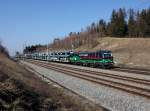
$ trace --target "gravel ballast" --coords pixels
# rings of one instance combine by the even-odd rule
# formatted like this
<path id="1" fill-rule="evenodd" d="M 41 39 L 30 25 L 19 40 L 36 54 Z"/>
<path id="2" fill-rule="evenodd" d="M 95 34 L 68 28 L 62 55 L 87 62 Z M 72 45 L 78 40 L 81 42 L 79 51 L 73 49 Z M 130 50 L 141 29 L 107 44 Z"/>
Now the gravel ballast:
<path id="1" fill-rule="evenodd" d="M 150 100 L 142 97 L 127 93 L 120 90 L 115 89 L 104 86 L 103 85 L 95 84 L 91 82 L 74 77 L 61 73 L 48 69 L 42 67 L 26 62 L 22 61 L 22 63 L 30 67 L 36 71 L 37 72 L 51 79 L 56 82 L 80 95 L 85 97 L 94 102 L 103 106 L 112 111 L 150 111 Z"/>

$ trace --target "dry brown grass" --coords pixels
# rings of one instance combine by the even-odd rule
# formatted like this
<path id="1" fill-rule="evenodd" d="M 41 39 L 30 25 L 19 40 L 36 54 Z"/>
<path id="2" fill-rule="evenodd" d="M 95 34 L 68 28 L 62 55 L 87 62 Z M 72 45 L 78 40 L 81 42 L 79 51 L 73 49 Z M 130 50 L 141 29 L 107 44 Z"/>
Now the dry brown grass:
<path id="1" fill-rule="evenodd" d="M 56 111 L 104 111 L 104 109 L 84 99 L 79 97 L 76 95 L 68 95 L 69 93 L 64 92 L 64 89 L 53 87 L 55 86 L 49 85 L 34 74 L 25 69 L 25 68 L 17 63 L 12 61 L 6 57 L 2 54 L 0 54 L 0 106 L 1 110 L 26 110 L 31 111 L 36 110 L 47 111 L 45 110 Z"/>

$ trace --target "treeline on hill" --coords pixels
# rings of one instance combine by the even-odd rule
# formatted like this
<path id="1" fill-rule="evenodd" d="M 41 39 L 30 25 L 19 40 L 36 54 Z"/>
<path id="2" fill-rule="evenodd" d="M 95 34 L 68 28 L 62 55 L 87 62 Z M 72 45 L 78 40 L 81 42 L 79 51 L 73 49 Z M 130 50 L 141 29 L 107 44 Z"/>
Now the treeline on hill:
<path id="1" fill-rule="evenodd" d="M 46 45 L 43 45 L 40 44 L 36 45 L 26 46 L 24 50 L 23 49 L 23 53 L 31 53 L 45 49 Z"/>
<path id="2" fill-rule="evenodd" d="M 51 48 L 56 50 L 61 49 L 74 49 L 79 47 L 79 46 L 87 44 L 90 49 L 98 44 L 97 39 L 97 38 L 108 37 L 115 37 L 126 38 L 124 37 L 133 38 L 150 37 L 150 8 L 146 9 L 144 9 L 141 11 L 136 11 L 132 9 L 129 9 L 127 12 L 125 9 L 121 8 L 118 10 L 113 10 L 111 16 L 110 21 L 108 22 L 104 21 L 106 20 L 101 19 L 96 23 L 93 22 L 93 23 L 80 32 L 70 32 L 68 36 L 64 37 L 64 39 L 60 40 L 54 40 L 53 44 L 50 45 Z"/>
<path id="3" fill-rule="evenodd" d="M 125 9 L 121 8 L 118 10 L 113 10 L 111 16 L 110 21 L 108 22 L 104 21 L 106 20 L 101 19 L 96 23 L 93 22 L 93 23 L 80 32 L 70 32 L 69 35 L 60 40 L 61 39 L 56 38 L 53 43 L 49 45 L 49 48 L 54 50 L 63 49 L 65 50 L 78 48 L 79 46 L 87 44 L 90 49 L 98 44 L 97 39 L 97 38 L 108 37 L 116 37 L 125 38 L 123 37 L 133 38 L 150 37 L 150 8 L 146 9 L 144 9 L 141 11 L 136 11 L 132 9 L 131 9 L 127 11 Z"/>

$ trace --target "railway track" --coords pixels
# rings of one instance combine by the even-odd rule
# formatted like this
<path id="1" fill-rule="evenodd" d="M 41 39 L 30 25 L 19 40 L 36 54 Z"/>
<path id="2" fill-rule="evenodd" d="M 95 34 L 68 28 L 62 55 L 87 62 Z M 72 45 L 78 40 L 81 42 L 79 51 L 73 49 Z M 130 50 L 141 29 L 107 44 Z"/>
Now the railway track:
<path id="1" fill-rule="evenodd" d="M 88 70 L 84 70 L 85 71 L 83 72 L 89 73 L 95 75 L 101 76 L 105 77 L 103 76 L 107 77 L 117 79 L 125 80 L 138 83 L 148 85 L 150 85 L 150 80 L 147 80 L 134 77 L 130 77 L 121 75 L 117 75 L 106 73 L 103 72 L 103 73 L 95 71 Z M 83 69 L 81 69 L 73 67 L 70 67 L 68 68 L 73 70 L 82 72 L 83 70 Z M 64 66 L 57 64 L 53 64 L 52 65 L 57 67 L 66 68 L 67 70 L 68 66 L 66 66 L 62 65 Z M 38 62 L 43 63 L 42 61 L 38 61 Z M 52 63 L 45 63 L 47 64 L 51 64 Z"/>
<path id="2" fill-rule="evenodd" d="M 128 68 L 120 67 L 116 67 L 113 69 L 112 70 L 116 71 L 120 71 L 132 73 L 141 74 L 146 75 L 150 75 L 150 70 L 142 69 Z"/>
<path id="3" fill-rule="evenodd" d="M 134 94 L 142 96 L 150 99 L 150 80 L 147 80 L 136 78 L 121 76 L 113 75 L 105 73 L 102 73 L 94 71 L 87 70 L 75 68 L 67 67 L 68 66 L 63 66 L 55 64 L 47 63 L 46 62 L 34 61 L 32 59 L 31 63 L 44 67 L 50 69 L 67 74 L 68 75 L 80 78 L 86 80 L 96 83 L 111 87 L 111 88 L 115 88 L 121 90 Z"/>

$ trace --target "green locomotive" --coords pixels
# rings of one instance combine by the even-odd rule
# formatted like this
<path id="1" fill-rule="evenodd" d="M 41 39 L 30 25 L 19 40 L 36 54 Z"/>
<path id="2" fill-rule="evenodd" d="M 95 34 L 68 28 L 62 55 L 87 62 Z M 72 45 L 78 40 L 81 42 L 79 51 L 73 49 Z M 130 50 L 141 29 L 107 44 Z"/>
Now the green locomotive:
<path id="1" fill-rule="evenodd" d="M 91 52 L 84 52 L 74 53 L 69 56 L 69 60 L 71 64 L 77 64 L 87 66 L 99 67 L 106 68 L 112 68 L 114 64 L 113 59 L 112 52 L 108 50 L 99 50 L 101 51 Z"/>

